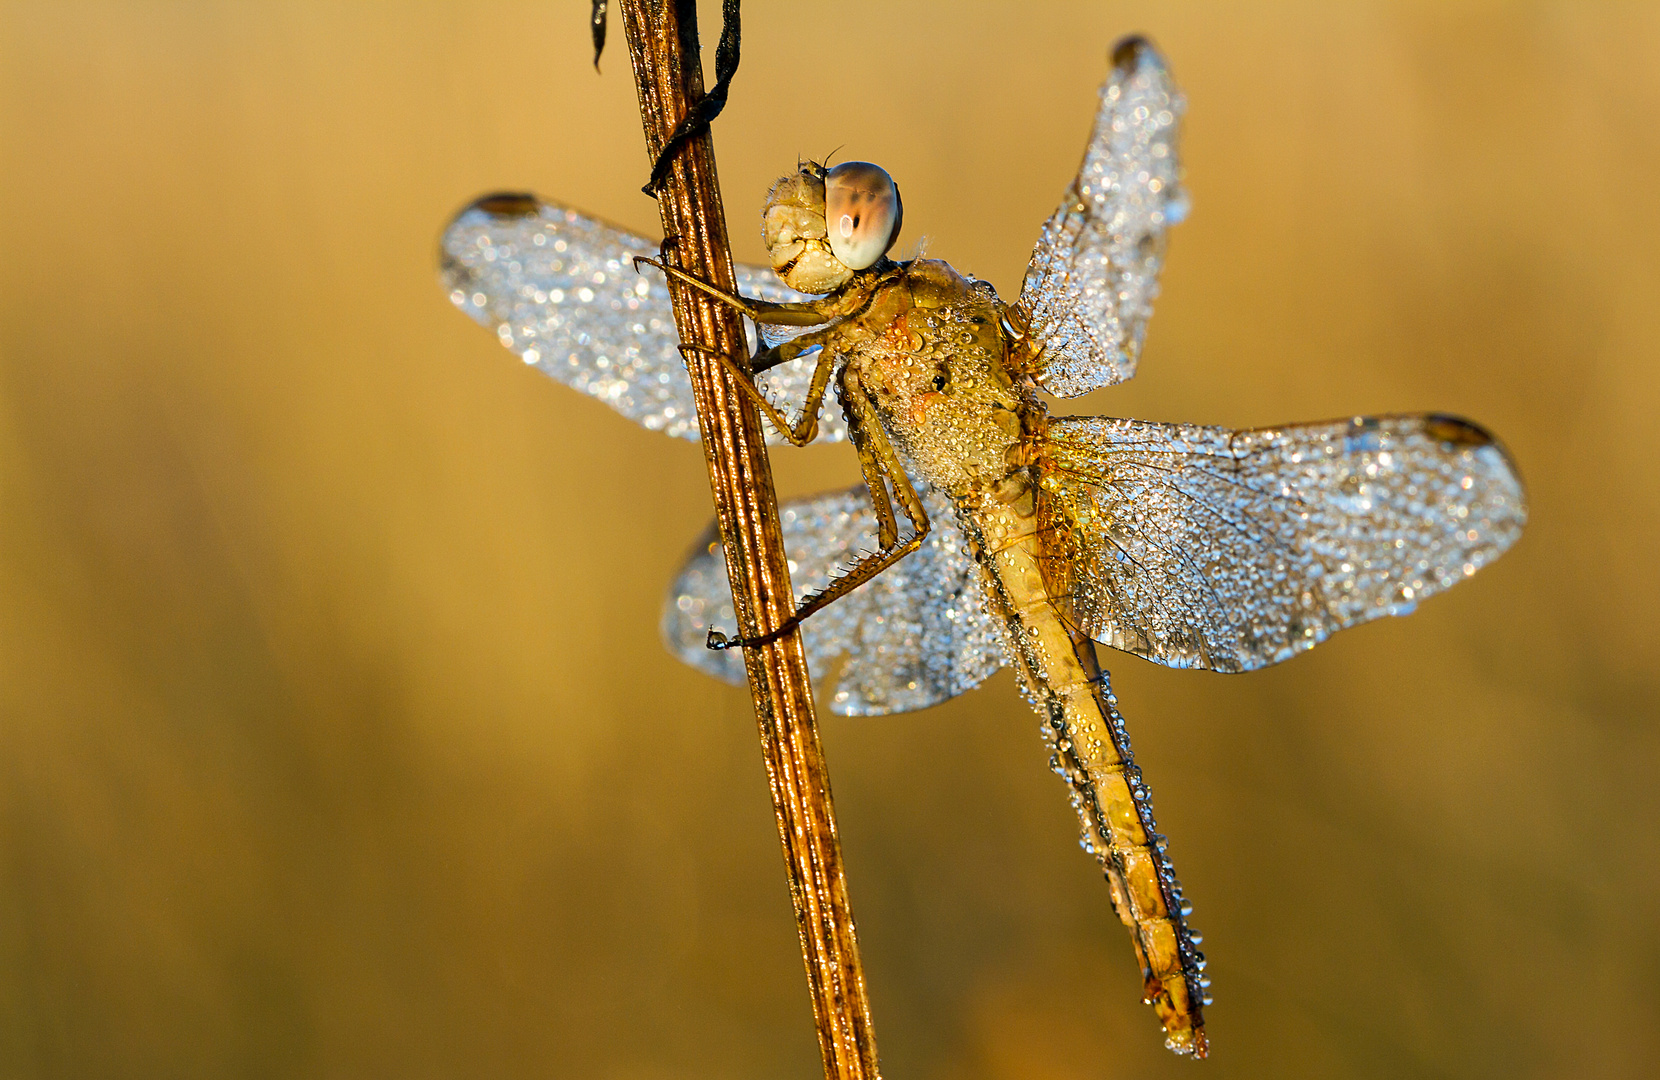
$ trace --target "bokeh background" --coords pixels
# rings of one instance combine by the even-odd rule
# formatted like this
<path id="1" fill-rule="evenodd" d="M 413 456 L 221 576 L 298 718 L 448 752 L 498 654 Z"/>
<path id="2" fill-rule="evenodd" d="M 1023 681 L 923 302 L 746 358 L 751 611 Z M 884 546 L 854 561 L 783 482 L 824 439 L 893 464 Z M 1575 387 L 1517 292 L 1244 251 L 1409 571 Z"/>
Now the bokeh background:
<path id="1" fill-rule="evenodd" d="M 528 187 L 654 234 L 656 222 L 621 32 L 595 75 L 580 2 L 51 2 L 0 5 L 0 1077 L 817 1077 L 818 1055 L 748 700 L 671 661 L 655 639 L 661 591 L 710 511 L 702 456 L 526 369 L 448 304 L 435 279 L 435 239 L 451 212 L 484 190 Z M 1478 418 L 1506 440 L 1529 482 L 1532 522 L 1513 553 L 1411 617 L 1358 628 L 1283 667 L 1242 677 L 1173 672 L 1120 656 L 1115 679 L 1213 964 L 1210 1077 L 1638 1077 L 1660 1073 L 1660 661 L 1656 415 L 1660 413 L 1660 9 L 1649 3 L 1287 2 L 1264 4 L 1144 3 L 747 5 L 742 66 L 715 143 L 740 258 L 761 258 L 755 215 L 767 183 L 805 154 L 883 161 L 907 194 L 906 240 L 1014 291 L 1038 227 L 1075 170 L 1112 40 L 1135 29 L 1157 37 L 1190 97 L 1185 153 L 1195 213 L 1175 236 L 1141 375 L 1078 410 L 1239 425 L 1433 407 Z M 948 705 L 914 715 L 823 724 L 887 1076 L 1089 1078 L 1198 1075 L 1163 1050 L 1123 933 L 1008 673 Z M 785 495 L 850 484 L 857 470 L 845 446 L 774 453 Z"/>

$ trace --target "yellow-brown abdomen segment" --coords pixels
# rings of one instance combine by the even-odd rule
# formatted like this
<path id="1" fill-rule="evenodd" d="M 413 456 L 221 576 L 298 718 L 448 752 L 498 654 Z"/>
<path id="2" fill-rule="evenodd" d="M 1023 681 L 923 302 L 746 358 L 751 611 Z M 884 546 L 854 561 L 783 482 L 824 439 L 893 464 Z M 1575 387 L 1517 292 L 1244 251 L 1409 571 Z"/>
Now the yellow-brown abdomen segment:
<path id="1" fill-rule="evenodd" d="M 1204 987 L 1203 958 L 1185 924 L 1184 902 L 1152 817 L 1151 806 L 1106 677 L 1097 662 L 1093 642 L 1070 627 L 1064 597 L 1044 581 L 1034 490 L 1017 478 L 1005 487 L 1003 498 L 966 515 L 965 527 L 986 581 L 988 595 L 1005 623 L 1009 647 L 1029 699 L 1043 718 L 1043 733 L 1053 752 L 1052 766 L 1069 784 L 1074 807 L 1079 815 L 1084 846 L 1097 857 L 1108 881 L 1115 910 L 1130 931 L 1143 972 L 1146 1000 L 1155 1006 L 1171 1049 L 1201 1057 L 1207 1053 L 1201 1009 Z"/>

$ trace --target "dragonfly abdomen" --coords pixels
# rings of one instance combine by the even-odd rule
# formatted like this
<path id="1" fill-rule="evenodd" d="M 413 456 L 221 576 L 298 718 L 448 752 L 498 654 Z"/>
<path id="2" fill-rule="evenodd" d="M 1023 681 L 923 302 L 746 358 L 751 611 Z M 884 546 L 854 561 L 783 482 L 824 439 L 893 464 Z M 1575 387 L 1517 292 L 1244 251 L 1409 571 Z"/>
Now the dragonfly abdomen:
<path id="1" fill-rule="evenodd" d="M 1114 908 L 1131 933 L 1142 968 L 1146 999 L 1158 1011 L 1170 1049 L 1203 1057 L 1207 1049 L 1201 1010 L 1204 999 L 1203 959 L 1185 922 L 1185 905 L 1153 820 L 1151 805 L 1106 677 L 1097 661 L 1093 642 L 1071 627 L 1044 580 L 1036 513 L 1031 498 L 1018 498 L 963 513 L 965 532 L 984 576 L 990 607 L 1004 623 L 1008 648 L 1028 696 L 1043 719 L 1042 731 L 1053 752 L 1052 766 L 1069 784 L 1073 806 L 1079 814 L 1083 846 L 1097 857 L 1110 886 Z"/>

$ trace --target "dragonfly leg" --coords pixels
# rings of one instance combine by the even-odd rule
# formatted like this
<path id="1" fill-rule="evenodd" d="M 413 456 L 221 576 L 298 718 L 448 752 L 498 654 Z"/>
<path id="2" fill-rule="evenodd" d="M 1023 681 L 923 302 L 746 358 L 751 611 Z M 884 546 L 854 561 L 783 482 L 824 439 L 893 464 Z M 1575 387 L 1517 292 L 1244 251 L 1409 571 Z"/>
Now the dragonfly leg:
<path id="1" fill-rule="evenodd" d="M 769 349 L 752 359 L 750 370 L 746 370 L 725 352 L 697 345 L 684 344 L 679 347 L 682 354 L 694 352 L 714 357 L 733 377 L 742 392 L 753 401 L 783 437 L 793 446 L 805 446 L 817 438 L 819 415 L 836 358 L 835 354 L 823 349 L 816 364 L 808 392 L 804 399 L 802 413 L 794 423 L 790 422 L 779 408 L 764 395 L 754 381 L 754 372 L 759 366 L 762 370 L 789 361 L 820 342 L 808 340 L 819 335 L 807 334 Z"/>
<path id="2" fill-rule="evenodd" d="M 633 260 L 636 270 L 643 265 L 654 266 L 666 275 L 693 287 L 734 308 L 758 323 L 781 325 L 812 326 L 830 321 L 834 316 L 833 305 L 834 301 L 827 297 L 815 301 L 778 303 L 745 297 L 729 293 L 662 261 L 643 256 L 635 256 Z"/>
<path id="3" fill-rule="evenodd" d="M 708 647 L 716 650 L 767 644 L 795 629 L 807 617 L 869 581 L 920 546 L 931 528 L 929 518 L 896 453 L 881 427 L 874 408 L 851 369 L 844 369 L 838 395 L 847 411 L 850 435 L 858 452 L 879 525 L 879 549 L 859 559 L 817 593 L 804 597 L 796 611 L 773 630 L 750 638 L 729 638 L 715 630 L 709 632 Z M 911 535 L 901 540 L 898 535 L 897 522 L 886 491 L 891 484 L 895 501 L 914 529 Z"/>
<path id="4" fill-rule="evenodd" d="M 856 376 L 849 371 L 838 387 L 838 397 L 850 422 L 848 426 L 851 441 L 856 451 L 877 524 L 878 550 L 885 550 L 897 544 L 898 534 L 897 520 L 886 486 L 882 455 L 883 448 L 891 450 L 879 422 L 874 416 Z M 881 448 L 873 444 L 872 432 L 883 441 Z M 904 475 L 903 468 L 893 470 L 900 476 Z"/>

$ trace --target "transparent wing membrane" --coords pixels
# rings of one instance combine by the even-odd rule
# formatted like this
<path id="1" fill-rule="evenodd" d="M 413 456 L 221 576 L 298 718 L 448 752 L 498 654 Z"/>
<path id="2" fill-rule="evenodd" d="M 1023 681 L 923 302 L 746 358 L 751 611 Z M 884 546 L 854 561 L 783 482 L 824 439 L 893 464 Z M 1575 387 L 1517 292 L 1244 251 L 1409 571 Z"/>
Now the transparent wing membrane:
<path id="1" fill-rule="evenodd" d="M 964 539 L 951 504 L 932 489 L 920 489 L 933 526 L 921 549 L 801 624 L 810 669 L 823 674 L 845 659 L 828 698 L 831 711 L 844 715 L 881 715 L 925 708 L 969 690 L 1006 663 L 999 628 L 985 610 L 977 569 L 964 552 Z M 849 490 L 788 501 L 781 508 L 782 532 L 797 596 L 820 590 L 839 569 L 875 543 L 875 522 L 863 484 Z M 737 685 L 744 681 L 742 658 L 734 651 L 713 652 L 705 646 L 711 625 L 731 633 L 736 623 L 722 549 L 710 529 L 670 588 L 663 614 L 663 636 L 670 649 L 685 662 Z"/>
<path id="2" fill-rule="evenodd" d="M 1070 398 L 1132 378 L 1140 360 L 1169 230 L 1188 214 L 1177 145 L 1185 103 L 1161 55 L 1140 37 L 1115 47 L 1082 165 L 1034 247 L 1018 300 L 1008 306 L 935 261 L 870 265 L 856 212 L 825 216 L 844 173 L 804 164 L 768 194 L 767 227 L 776 258 L 796 251 L 793 279 L 839 285 L 826 303 L 760 315 L 783 320 L 840 312 L 827 328 L 745 324 L 751 353 L 823 330 L 766 358 L 809 350 L 759 376 L 759 390 L 795 423 L 821 357 L 844 365 L 832 389 L 850 411 L 821 413 L 818 439 L 848 439 L 850 416 L 865 482 L 894 490 L 879 527 L 866 485 L 782 503 L 779 517 L 807 662 L 828 685 L 827 706 L 840 715 L 881 715 L 928 708 L 973 688 L 1006 663 L 1015 666 L 1081 822 L 1084 848 L 1097 856 L 1172 1050 L 1204 1057 L 1208 982 L 1185 900 L 1094 642 L 1172 667 L 1241 672 L 1284 661 L 1346 627 L 1400 613 L 1475 573 L 1517 542 L 1526 519 L 1525 491 L 1503 447 L 1476 425 L 1444 415 L 1365 417 L 1242 431 L 1101 417 L 1050 417 L 1031 385 Z M 441 275 L 454 303 L 528 363 L 653 430 L 696 440 L 695 400 L 680 352 L 669 285 L 656 267 L 636 272 L 634 258 L 659 256 L 657 242 L 530 195 L 490 195 L 463 209 L 441 237 Z M 667 647 L 687 664 L 737 685 L 745 681 L 744 648 L 708 649 L 711 630 L 740 634 L 723 549 L 711 526 L 670 586 L 660 626 Z M 775 304 L 808 301 L 768 268 L 736 266 L 737 291 Z M 832 248 L 872 270 L 848 279 L 803 239 L 822 226 L 839 230 Z M 918 498 L 932 525 L 922 538 L 906 528 L 920 519 Z M 769 636 L 720 643 L 748 647 Z"/>
<path id="3" fill-rule="evenodd" d="M 658 256 L 658 243 L 564 207 L 524 195 L 490 195 L 460 212 L 441 239 L 441 273 L 452 302 L 495 334 L 503 345 L 548 375 L 598 399 L 647 428 L 690 440 L 698 437 L 694 398 L 681 356 L 667 284 L 655 268 L 633 269 L 634 256 Z M 814 356 L 807 356 L 763 374 L 760 384 L 773 400 L 796 407 L 807 392 Z M 737 284 L 742 294 L 774 301 L 800 301 L 805 296 L 787 287 L 771 269 L 738 265 Z M 844 419 L 832 408 L 821 417 L 819 439 L 833 441 L 846 438 Z M 754 330 L 746 322 L 751 350 L 755 348 Z"/>
<path id="4" fill-rule="evenodd" d="M 1187 209 L 1176 148 L 1179 121 L 1184 105 L 1160 54 L 1145 40 L 1131 38 L 1114 50 L 1114 70 L 1102 89 L 1095 125 L 1079 173 L 1042 232 L 1031 259 L 1016 308 L 1024 316 L 1034 348 L 1041 347 L 1033 374 L 1044 389 L 1068 398 L 1126 380 L 1135 373 L 1164 256 L 1166 227 L 1183 219 Z"/>
<path id="5" fill-rule="evenodd" d="M 1240 672 L 1279 662 L 1342 629 L 1384 615 L 1405 614 L 1421 599 L 1462 580 L 1507 549 L 1519 535 L 1526 515 L 1521 484 L 1504 450 L 1484 431 L 1459 419 L 1428 415 L 1354 419 L 1247 431 L 1091 417 L 1062 417 L 1052 422 L 1051 467 L 1044 477 L 1043 524 L 1052 533 L 1045 578 L 1055 595 L 1069 599 L 1080 628 L 1101 642 L 1170 666 Z"/>

